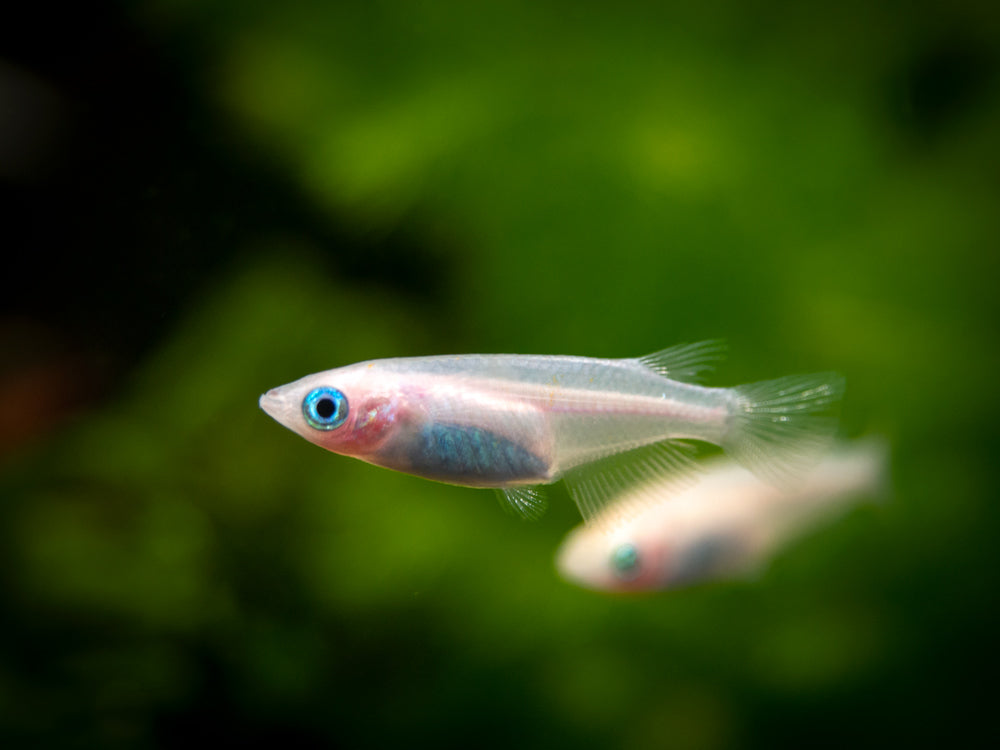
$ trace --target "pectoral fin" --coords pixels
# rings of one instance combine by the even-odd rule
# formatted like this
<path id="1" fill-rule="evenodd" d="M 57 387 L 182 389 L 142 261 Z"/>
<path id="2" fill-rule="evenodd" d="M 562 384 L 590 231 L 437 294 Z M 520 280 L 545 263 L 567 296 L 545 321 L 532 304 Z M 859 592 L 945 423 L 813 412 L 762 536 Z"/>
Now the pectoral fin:
<path id="1" fill-rule="evenodd" d="M 500 503 L 504 510 L 525 520 L 537 520 L 544 514 L 547 508 L 547 501 L 543 493 L 537 486 L 517 486 L 497 490 Z"/>

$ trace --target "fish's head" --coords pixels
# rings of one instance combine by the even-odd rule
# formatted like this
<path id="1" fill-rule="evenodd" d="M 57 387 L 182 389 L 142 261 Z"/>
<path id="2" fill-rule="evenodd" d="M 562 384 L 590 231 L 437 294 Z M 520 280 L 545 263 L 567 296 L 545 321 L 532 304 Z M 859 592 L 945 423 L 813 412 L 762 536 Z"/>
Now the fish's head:
<path id="1" fill-rule="evenodd" d="M 399 414 L 400 396 L 385 379 L 361 366 L 353 365 L 307 376 L 294 382 L 271 389 L 260 397 L 259 406 L 277 422 L 315 444 L 338 454 L 363 457 L 375 451 L 390 434 Z"/>
<path id="2" fill-rule="evenodd" d="M 563 577 L 572 582 L 590 589 L 619 592 L 649 590 L 660 587 L 661 573 L 667 557 L 664 545 L 620 532 L 602 530 L 598 527 L 584 526 L 570 532 L 557 553 L 556 565 Z"/>

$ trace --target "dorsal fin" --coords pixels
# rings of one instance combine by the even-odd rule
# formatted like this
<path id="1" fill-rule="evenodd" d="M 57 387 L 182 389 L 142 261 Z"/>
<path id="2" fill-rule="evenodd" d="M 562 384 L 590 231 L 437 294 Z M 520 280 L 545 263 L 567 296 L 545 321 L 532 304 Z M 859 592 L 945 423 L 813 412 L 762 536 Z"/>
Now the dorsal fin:
<path id="1" fill-rule="evenodd" d="M 726 343 L 719 338 L 700 342 L 681 344 L 638 358 L 637 361 L 646 367 L 663 376 L 674 380 L 686 382 L 698 382 L 701 373 L 712 370 L 715 362 L 725 358 Z"/>

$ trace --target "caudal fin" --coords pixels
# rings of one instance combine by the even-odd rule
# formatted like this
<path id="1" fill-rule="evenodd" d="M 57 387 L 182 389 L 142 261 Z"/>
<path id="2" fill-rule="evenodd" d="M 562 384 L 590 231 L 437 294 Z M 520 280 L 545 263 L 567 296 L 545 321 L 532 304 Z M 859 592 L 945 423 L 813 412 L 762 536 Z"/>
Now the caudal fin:
<path id="1" fill-rule="evenodd" d="M 738 461 L 766 481 L 777 483 L 787 481 L 816 461 L 828 447 L 838 422 L 836 411 L 845 388 L 844 378 L 835 372 L 785 377 L 737 387 L 730 432 L 723 447 Z"/>

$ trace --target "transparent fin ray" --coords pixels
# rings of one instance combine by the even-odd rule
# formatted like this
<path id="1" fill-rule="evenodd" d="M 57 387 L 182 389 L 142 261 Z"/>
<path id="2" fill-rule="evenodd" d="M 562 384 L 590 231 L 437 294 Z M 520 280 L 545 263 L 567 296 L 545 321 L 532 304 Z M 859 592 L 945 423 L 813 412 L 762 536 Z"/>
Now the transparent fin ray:
<path id="1" fill-rule="evenodd" d="M 538 520 L 545 512 L 547 508 L 547 501 L 543 493 L 537 486 L 518 486 L 517 487 L 497 488 L 498 500 L 505 511 L 526 520 Z"/>
<path id="2" fill-rule="evenodd" d="M 773 483 L 784 483 L 815 463 L 828 448 L 838 424 L 837 409 L 845 388 L 844 378 L 838 374 L 830 372 L 793 376 L 736 387 L 737 400 L 733 415 L 732 432 L 724 447 L 735 459 L 766 481 Z"/>
<path id="3" fill-rule="evenodd" d="M 696 447 L 685 441 L 672 440 L 654 444 L 605 458 L 567 472 L 564 477 L 568 491 L 587 523 L 613 523 L 626 520 L 643 508 L 690 484 L 697 470 L 695 459 Z M 619 502 L 627 490 L 628 503 Z"/>
<path id="4" fill-rule="evenodd" d="M 701 374 L 714 369 L 714 363 L 725 358 L 726 346 L 724 340 L 709 340 L 701 342 L 682 344 L 638 358 L 638 362 L 662 376 L 675 380 L 686 382 L 699 382 Z"/>

